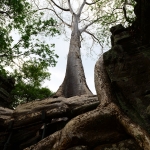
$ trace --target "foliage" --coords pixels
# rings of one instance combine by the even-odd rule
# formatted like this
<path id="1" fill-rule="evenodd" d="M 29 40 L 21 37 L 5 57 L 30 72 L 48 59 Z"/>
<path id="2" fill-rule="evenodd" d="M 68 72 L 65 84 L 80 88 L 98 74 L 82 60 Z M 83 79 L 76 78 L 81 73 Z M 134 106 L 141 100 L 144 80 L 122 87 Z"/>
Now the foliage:
<path id="1" fill-rule="evenodd" d="M 0 51 L 0 58 L 2 63 L 3 61 L 3 65 L 10 65 L 10 62 L 14 63 L 16 59 L 22 60 L 22 57 L 26 57 L 26 58 L 30 56 L 38 57 L 38 60 L 41 61 L 47 62 L 47 65 L 53 65 L 53 67 L 56 63 L 57 62 L 53 59 L 59 57 L 53 53 L 50 49 L 54 47 L 51 45 L 45 44 L 43 40 L 39 40 L 39 36 L 37 35 L 44 33 L 44 36 L 49 35 L 53 36 L 57 33 L 59 33 L 59 32 L 56 28 L 56 24 L 57 22 L 52 18 L 50 18 L 46 20 L 42 19 L 43 13 L 40 13 L 33 9 L 31 5 L 26 1 L 22 0 L 14 0 L 10 2 L 6 0 L 4 5 L 2 1 L 0 5 L 2 10 L 4 8 L 3 12 L 7 12 L 6 14 L 2 13 L 0 13 L 1 17 L 0 24 L 0 36 L 0 42 L 1 46 Z M 18 33 L 19 32 L 20 36 L 18 41 L 17 42 L 13 39 L 12 35 L 12 31 L 17 31 L 15 30 L 16 28 Z M 5 9 L 9 6 L 8 10 Z"/>
<path id="2" fill-rule="evenodd" d="M 14 107 L 20 103 L 28 102 L 37 99 L 42 99 L 48 97 L 49 97 L 54 93 L 47 88 L 42 87 L 42 83 L 45 79 L 49 79 L 50 77 L 50 73 L 46 71 L 47 67 L 46 66 L 44 67 L 42 63 L 40 63 L 35 60 L 29 60 L 24 63 L 21 69 L 21 71 L 15 70 L 14 73 L 14 77 L 16 81 L 17 85 L 16 83 L 15 87 L 11 93 L 13 95 L 14 99 L 12 105 Z M 13 74 L 12 75 L 13 77 Z"/>
<path id="3" fill-rule="evenodd" d="M 58 57 L 58 55 L 54 53 L 53 47 L 56 45 L 52 44 L 46 44 L 44 40 L 44 36 L 50 36 L 52 37 L 60 33 L 57 29 L 57 22 L 51 17 L 44 19 L 44 13 L 34 9 L 31 3 L 28 2 L 28 0 L 5 0 L 0 2 L 0 46 L 1 44 L 0 51 L 0 71 L 6 78 L 10 75 L 14 77 L 16 81 L 15 89 L 12 92 L 12 94 L 15 98 L 15 105 L 18 103 L 17 100 L 21 101 L 23 100 L 27 101 L 32 100 L 39 98 L 40 99 L 51 95 L 53 93 L 49 89 L 45 88 L 41 88 L 42 82 L 45 79 L 49 78 L 51 74 L 46 71 L 50 66 L 54 67 L 56 64 L 56 60 Z"/>
<path id="4" fill-rule="evenodd" d="M 115 1 L 109 0 L 102 0 L 97 3 L 99 9 L 102 9 L 96 15 L 102 17 L 96 22 L 97 26 L 97 31 L 96 36 L 100 39 L 101 43 L 104 47 L 106 45 L 110 46 L 110 34 L 111 34 L 109 30 L 112 26 L 114 26 L 118 24 L 121 24 L 126 27 L 131 26 L 135 19 L 134 8 L 135 4 L 136 4 L 135 0 L 113 0 Z M 91 9 L 94 9 L 92 6 Z"/>

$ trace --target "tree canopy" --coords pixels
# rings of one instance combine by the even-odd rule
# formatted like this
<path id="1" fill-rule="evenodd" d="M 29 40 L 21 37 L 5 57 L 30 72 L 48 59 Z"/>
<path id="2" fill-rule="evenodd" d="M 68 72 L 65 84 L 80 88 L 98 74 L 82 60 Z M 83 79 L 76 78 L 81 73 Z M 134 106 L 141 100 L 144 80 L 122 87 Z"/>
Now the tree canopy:
<path id="1" fill-rule="evenodd" d="M 89 45 L 89 50 L 91 51 L 94 45 L 96 44 L 100 45 L 102 51 L 106 46 L 106 45 L 110 45 L 110 34 L 109 29 L 113 26 L 120 23 L 125 26 L 130 26 L 135 19 L 134 10 L 133 12 L 136 1 L 132 0 L 80 0 L 82 1 L 76 0 L 71 0 L 73 1 L 65 0 L 54 1 L 52 0 L 47 0 L 43 1 L 45 2 L 43 6 L 42 5 L 38 6 L 38 1 L 34 0 L 34 1 L 38 7 L 37 9 L 44 10 L 46 10 L 54 14 L 55 18 L 59 24 L 59 28 L 61 28 L 62 34 L 66 34 L 67 30 L 65 29 L 70 28 L 72 31 L 72 25 L 73 21 L 72 12 L 76 13 L 78 12 L 79 17 L 78 22 L 78 26 L 81 30 L 82 34 L 80 41 L 87 43 L 84 45 Z M 90 46 L 89 43 L 89 39 L 91 39 Z"/>
<path id="2" fill-rule="evenodd" d="M 90 36 L 90 40 L 86 43 L 90 43 L 92 41 L 91 47 L 97 42 L 101 46 L 100 50 L 101 50 L 103 54 L 103 49 L 108 43 L 109 35 L 109 28 L 113 25 L 119 23 L 130 24 L 135 16 L 132 15 L 134 2 L 133 0 L 129 1 L 121 1 L 117 0 L 113 1 L 107 0 L 84 0 L 80 1 L 76 0 L 58 0 L 60 1 L 47 0 L 43 1 L 45 2 L 42 7 L 38 1 L 34 0 L 37 9 L 42 10 L 48 11 L 53 14 L 61 27 L 65 33 L 67 30 L 66 26 L 71 30 L 70 43 L 68 56 L 67 63 L 66 74 L 63 82 L 60 87 L 56 93 L 57 96 L 61 96 L 70 97 L 75 95 L 90 94 L 92 93 L 87 86 L 83 68 L 81 57 L 80 49 L 83 41 L 86 41 L 83 36 L 86 34 Z M 131 15 L 131 18 L 127 17 Z M 89 50 L 92 51 L 90 47 Z"/>
<path id="3" fill-rule="evenodd" d="M 33 100 L 37 98 L 43 98 L 51 95 L 52 93 L 49 89 L 42 87 L 42 80 L 50 78 L 50 74 L 47 70 L 50 66 L 54 67 L 57 61 L 58 55 L 54 53 L 54 49 L 55 45 L 51 43 L 51 44 L 45 43 L 44 36 L 50 36 L 52 37 L 59 33 L 57 26 L 57 22 L 51 17 L 44 19 L 44 13 L 39 11 L 35 9 L 33 5 L 26 0 L 5 0 L 0 2 L 0 46 L 1 44 L 0 51 L 0 65 L 1 69 L 0 74 L 6 77 L 11 76 L 16 80 L 15 84 L 15 88 L 12 93 L 16 100 L 27 100 L 25 101 Z"/>

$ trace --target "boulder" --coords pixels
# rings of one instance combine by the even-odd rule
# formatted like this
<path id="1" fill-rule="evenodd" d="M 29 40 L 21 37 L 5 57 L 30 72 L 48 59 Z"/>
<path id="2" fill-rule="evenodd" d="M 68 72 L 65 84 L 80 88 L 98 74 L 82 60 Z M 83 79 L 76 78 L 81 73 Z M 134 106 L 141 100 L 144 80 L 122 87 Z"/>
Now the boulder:
<path id="1" fill-rule="evenodd" d="M 144 128 L 150 133 L 150 46 L 141 46 L 137 47 L 137 46 L 138 45 L 134 44 L 134 39 L 131 39 L 130 36 L 128 38 L 126 37 L 118 39 L 118 42 L 114 42 L 114 46 L 112 47 L 110 51 L 106 52 L 103 57 L 105 69 L 111 84 L 112 89 L 114 94 L 116 98 L 114 102 L 122 109 L 124 113 L 134 120 L 134 122 L 135 122 L 140 125 Z M 122 32 L 118 34 L 118 37 L 124 32 L 126 31 L 122 31 Z M 115 34 L 114 41 L 117 36 Z"/>

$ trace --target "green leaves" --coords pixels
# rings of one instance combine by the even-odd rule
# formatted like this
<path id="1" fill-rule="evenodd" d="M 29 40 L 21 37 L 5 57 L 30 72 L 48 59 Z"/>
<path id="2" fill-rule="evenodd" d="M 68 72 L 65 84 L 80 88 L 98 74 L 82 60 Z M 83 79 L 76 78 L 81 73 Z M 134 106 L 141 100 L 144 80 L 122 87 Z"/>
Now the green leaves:
<path id="1" fill-rule="evenodd" d="M 12 105 L 14 107 L 21 103 L 28 102 L 37 99 L 42 99 L 50 96 L 54 93 L 47 88 L 42 87 L 42 82 L 46 79 L 50 79 L 50 73 L 46 71 L 47 69 L 47 67 L 33 59 L 34 60 L 27 61 L 24 63 L 21 69 L 22 70 L 15 70 L 14 74 L 11 74 L 12 77 L 15 78 L 16 83 L 15 86 L 15 87 L 11 93 L 12 97 L 14 97 Z"/>
<path id="2" fill-rule="evenodd" d="M 25 62 L 23 65 L 21 70 L 23 74 L 24 79 L 26 79 L 30 80 L 30 83 L 32 83 L 36 86 L 39 86 L 42 81 L 46 79 L 49 79 L 50 77 L 50 73 L 48 72 L 46 72 L 47 66 L 43 65 L 43 64 L 36 61 L 36 59 L 32 60 L 30 60 Z"/>
<path id="3" fill-rule="evenodd" d="M 109 40 L 111 35 L 109 31 L 109 29 L 113 26 L 118 25 L 116 24 L 121 24 L 126 27 L 131 25 L 132 23 L 135 19 L 134 8 L 135 4 L 135 0 L 128 0 L 126 5 L 125 0 L 113 0 L 115 1 L 109 0 L 102 0 L 96 3 L 98 11 L 97 9 L 95 16 L 96 15 L 98 19 L 100 17 L 99 21 L 97 23 L 97 33 L 96 37 L 100 40 L 102 45 L 105 47 L 106 47 L 106 45 L 110 46 L 110 40 Z M 125 7 L 126 11 L 126 16 L 125 16 L 123 8 Z"/>
<path id="4" fill-rule="evenodd" d="M 44 13 L 40 11 L 39 13 L 37 10 L 32 9 L 32 5 L 25 0 L 6 0 L 3 2 L 0 1 L 0 11 L 1 9 L 5 12 L 7 12 L 7 14 L 0 13 L 1 18 L 4 18 L 1 20 L 0 18 L 0 46 L 1 44 L 0 51 L 0 60 L 4 62 L 4 65 L 11 65 L 8 62 L 15 65 L 14 63 L 16 58 L 17 59 L 22 62 L 22 58 L 25 57 L 28 59 L 33 56 L 38 58 L 38 61 L 44 61 L 45 57 L 48 62 L 48 64 L 52 63 L 52 66 L 55 66 L 56 63 L 55 58 L 57 58 L 57 55 L 54 55 L 54 51 L 49 49 L 51 49 L 51 45 L 45 44 L 44 40 L 39 40 L 40 36 L 44 37 L 45 36 L 54 36 L 60 32 L 56 29 L 57 23 L 54 19 L 50 17 L 49 19 L 45 20 L 43 17 Z M 17 42 L 12 40 L 15 35 L 12 36 L 12 31 L 14 34 L 14 30 L 19 34 L 20 38 Z M 54 58 L 52 60 L 52 57 L 56 57 Z"/>
<path id="5" fill-rule="evenodd" d="M 4 0 L 0 2 L 0 46 L 1 44 L 0 51 L 0 69 L 1 75 L 3 75 L 7 78 L 10 74 L 15 80 L 15 87 L 12 92 L 12 97 L 14 97 L 12 106 L 15 106 L 23 101 L 27 102 L 31 100 L 39 99 L 47 97 L 53 93 L 49 89 L 42 87 L 42 84 L 45 79 L 50 79 L 50 73 L 47 71 L 50 66 L 54 67 L 56 65 L 58 56 L 54 51 L 54 44 L 46 44 L 44 39 L 47 36 L 51 37 L 60 34 L 57 28 L 57 23 L 50 15 L 48 19 L 44 19 L 44 12 L 40 11 L 34 9 L 31 3 L 27 0 Z M 5 71 L 7 67 L 8 71 Z"/>
<path id="6" fill-rule="evenodd" d="M 18 105 L 22 103 L 24 103 L 35 100 L 39 100 L 49 97 L 53 95 L 53 92 L 51 91 L 47 88 L 40 87 L 36 87 L 32 85 L 28 84 L 25 83 L 20 81 L 15 87 L 15 89 L 10 93 L 14 96 L 13 103 L 11 105 L 12 107 L 16 107 Z"/>

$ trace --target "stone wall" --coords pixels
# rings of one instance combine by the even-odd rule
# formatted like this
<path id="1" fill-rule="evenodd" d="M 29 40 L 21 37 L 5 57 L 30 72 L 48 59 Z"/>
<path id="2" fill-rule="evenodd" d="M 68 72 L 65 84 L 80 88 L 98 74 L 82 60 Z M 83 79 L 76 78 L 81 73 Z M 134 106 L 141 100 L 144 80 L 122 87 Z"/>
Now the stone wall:
<path id="1" fill-rule="evenodd" d="M 5 78 L 2 76 L 0 76 L 0 106 L 6 107 L 10 107 L 9 106 L 11 102 L 11 97 L 10 93 L 12 90 L 14 86 L 14 82 L 15 83 L 13 79 L 11 77 Z"/>

